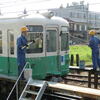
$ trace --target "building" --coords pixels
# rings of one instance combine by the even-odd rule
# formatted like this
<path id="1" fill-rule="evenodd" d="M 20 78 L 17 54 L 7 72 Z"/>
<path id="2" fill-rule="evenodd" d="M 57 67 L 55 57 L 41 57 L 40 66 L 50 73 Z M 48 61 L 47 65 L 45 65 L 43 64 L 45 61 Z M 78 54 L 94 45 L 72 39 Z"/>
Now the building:
<path id="1" fill-rule="evenodd" d="M 89 6 L 88 4 L 84 4 L 84 1 L 79 2 L 81 3 L 73 2 L 70 6 L 68 3 L 66 7 L 63 7 L 62 4 L 60 8 L 53 9 L 49 9 L 53 12 L 54 12 L 55 15 L 58 16 L 62 17 L 69 21 L 70 28 L 69 29 L 70 33 L 75 36 L 77 36 L 81 38 L 87 39 L 87 33 L 89 29 L 95 29 L 93 28 L 98 29 L 99 29 L 100 23 L 100 13 L 92 12 L 89 11 Z"/>
<path id="2" fill-rule="evenodd" d="M 88 18 L 89 28 L 98 29 L 96 30 L 100 29 L 100 13 L 96 12 L 90 12 L 89 10 Z"/>

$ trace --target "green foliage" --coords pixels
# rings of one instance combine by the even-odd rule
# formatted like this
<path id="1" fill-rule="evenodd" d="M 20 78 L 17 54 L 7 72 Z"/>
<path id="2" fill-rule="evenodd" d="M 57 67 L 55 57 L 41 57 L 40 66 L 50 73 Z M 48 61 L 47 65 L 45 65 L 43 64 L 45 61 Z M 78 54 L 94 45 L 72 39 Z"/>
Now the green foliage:
<path id="1" fill-rule="evenodd" d="M 73 45 L 75 46 L 70 46 L 70 55 L 73 54 L 74 56 L 74 64 L 76 60 L 76 54 L 80 54 L 79 55 L 80 60 L 84 60 L 86 65 L 88 64 L 92 64 L 92 63 L 91 59 L 92 61 L 91 53 L 91 48 L 86 45 Z"/>

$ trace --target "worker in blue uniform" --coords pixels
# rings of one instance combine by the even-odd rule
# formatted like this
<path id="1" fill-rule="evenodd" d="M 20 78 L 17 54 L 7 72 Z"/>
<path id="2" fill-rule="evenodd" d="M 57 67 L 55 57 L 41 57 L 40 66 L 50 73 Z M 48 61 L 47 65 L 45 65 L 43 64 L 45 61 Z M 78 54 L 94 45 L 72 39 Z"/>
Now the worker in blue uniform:
<path id="1" fill-rule="evenodd" d="M 98 67 L 100 68 L 100 65 L 99 52 L 100 41 L 96 36 L 95 38 L 96 31 L 94 30 L 90 30 L 89 33 L 90 36 L 89 45 L 92 51 L 92 60 L 93 66 L 93 70 L 97 70 L 97 66 Z"/>
<path id="2" fill-rule="evenodd" d="M 26 63 L 26 59 L 25 55 L 26 51 L 26 47 L 28 46 L 28 42 L 26 38 L 26 37 L 28 34 L 27 30 L 28 32 L 28 28 L 24 26 L 24 27 L 21 28 L 21 34 L 17 39 L 17 56 L 18 70 L 18 74 L 19 76 L 22 71 Z M 24 79 L 24 75 L 23 73 L 21 78 Z"/>

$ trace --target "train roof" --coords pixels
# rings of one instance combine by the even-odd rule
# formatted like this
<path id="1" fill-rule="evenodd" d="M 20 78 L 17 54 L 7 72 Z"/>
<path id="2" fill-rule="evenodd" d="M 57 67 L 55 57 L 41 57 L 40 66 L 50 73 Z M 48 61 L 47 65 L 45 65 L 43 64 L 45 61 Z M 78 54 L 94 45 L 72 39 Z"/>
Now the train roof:
<path id="1" fill-rule="evenodd" d="M 65 24 L 68 26 L 68 21 L 60 17 L 54 16 L 50 16 L 49 14 L 49 17 L 47 13 L 47 15 L 38 13 L 34 14 L 28 14 L 30 15 L 26 14 L 14 16 L 8 16 L 10 15 L 6 16 L 0 16 L 0 23 L 4 22 L 3 23 L 5 22 L 6 23 L 33 23 L 46 24 L 62 24 L 60 25 Z"/>

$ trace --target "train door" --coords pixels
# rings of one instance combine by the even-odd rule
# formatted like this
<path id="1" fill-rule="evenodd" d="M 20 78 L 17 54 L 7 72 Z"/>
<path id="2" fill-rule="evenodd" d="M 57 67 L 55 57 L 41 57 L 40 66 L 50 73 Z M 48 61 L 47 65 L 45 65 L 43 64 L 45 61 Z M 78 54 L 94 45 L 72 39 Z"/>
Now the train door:
<path id="1" fill-rule="evenodd" d="M 59 66 L 58 62 L 59 58 L 58 60 L 59 49 L 57 48 L 59 48 L 58 43 L 59 39 L 58 38 L 58 27 L 46 27 L 46 53 L 47 61 L 46 62 L 48 65 L 47 64 L 49 73 L 53 73 L 52 74 L 59 71 Z"/>
<path id="2" fill-rule="evenodd" d="M 62 25 L 61 30 L 59 37 L 61 42 L 60 49 L 60 56 L 61 54 L 60 61 L 60 67 L 61 65 L 60 69 L 63 75 L 64 74 L 65 74 L 68 69 L 69 65 L 69 36 L 68 27 L 67 26 L 63 26 Z"/>
<path id="3" fill-rule="evenodd" d="M 4 31 L 2 27 L 0 30 L 0 75 L 1 73 L 4 74 L 8 74 L 8 69 L 7 65 L 9 64 L 7 62 L 8 58 L 7 60 L 6 49 L 6 42 L 5 44 L 6 40 L 5 35 L 5 29 Z"/>
<path id="4" fill-rule="evenodd" d="M 14 41 L 14 30 L 12 29 L 8 29 L 7 32 L 7 45 L 8 43 L 7 47 L 8 59 L 8 74 L 11 75 L 17 75 L 17 69 L 15 55 L 15 49 L 14 44 L 15 46 Z"/>

